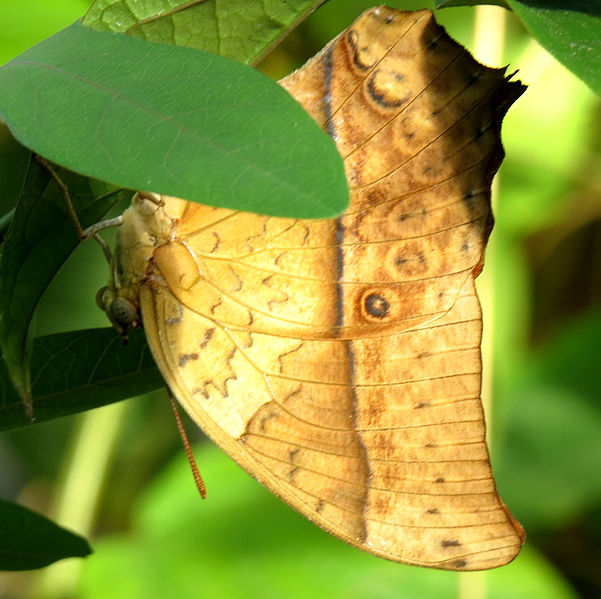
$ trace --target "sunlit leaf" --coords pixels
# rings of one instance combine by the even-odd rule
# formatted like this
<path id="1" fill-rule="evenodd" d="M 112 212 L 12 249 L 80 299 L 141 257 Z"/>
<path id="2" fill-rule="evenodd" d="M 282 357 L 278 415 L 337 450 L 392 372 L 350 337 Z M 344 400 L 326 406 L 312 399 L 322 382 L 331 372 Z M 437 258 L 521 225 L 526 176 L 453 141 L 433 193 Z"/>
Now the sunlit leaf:
<path id="1" fill-rule="evenodd" d="M 336 216 L 348 203 L 348 190 L 342 161 L 332 140 L 281 87 L 255 70 L 228 59 L 189 48 L 150 43 L 125 35 L 96 31 L 76 23 L 34 47 L 0 68 L 0 115 L 20 142 L 47 158 L 70 169 L 127 188 L 164 193 L 207 204 L 282 216 L 314 218 Z"/>
<path id="2" fill-rule="evenodd" d="M 226 3 L 215 0 L 201 0 L 194 2 L 184 2 L 180 0 L 139 0 L 133 3 L 122 0 L 96 0 L 85 15 L 83 23 L 97 29 L 126 33 L 146 40 L 192 47 L 235 59 L 248 64 L 254 64 L 290 30 L 300 22 L 324 0 L 308 0 L 230 0 Z"/>

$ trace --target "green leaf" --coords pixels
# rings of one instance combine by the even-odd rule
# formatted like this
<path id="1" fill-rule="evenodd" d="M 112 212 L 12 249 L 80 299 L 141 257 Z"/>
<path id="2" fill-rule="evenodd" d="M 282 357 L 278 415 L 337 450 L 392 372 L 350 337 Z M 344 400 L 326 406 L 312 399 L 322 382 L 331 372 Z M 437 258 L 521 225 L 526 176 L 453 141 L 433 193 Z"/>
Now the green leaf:
<path id="1" fill-rule="evenodd" d="M 142 330 L 132 331 L 126 347 L 113 328 L 102 328 L 50 335 L 35 340 L 32 358 L 32 379 L 33 413 L 36 423 L 98 407 L 162 387 L 164 383 L 148 347 Z M 0 431 L 30 425 L 18 395 L 12 386 L 4 365 L 0 361 Z"/>
<path id="2" fill-rule="evenodd" d="M 133 3 L 122 0 L 95 0 L 83 20 L 84 24 L 99 30 L 107 30 L 129 34 L 146 40 L 196 48 L 238 60 L 247 64 L 256 64 L 290 30 L 300 22 L 324 0 L 231 0 L 224 2 L 209 0 L 194 2 L 180 2 L 172 0 L 139 0 Z"/>
<path id="3" fill-rule="evenodd" d="M 43 516 L 14 503 L 0 498 L 0 570 L 27 570 L 41 568 L 59 560 L 70 557 L 85 557 L 92 552 L 86 539 L 63 528 Z"/>
<path id="4" fill-rule="evenodd" d="M 556 58 L 592 88 L 596 93 L 601 95 L 601 31 L 601 0 L 596 0 L 506 0 L 510 6 L 521 19 L 531 34 Z"/>
<path id="5" fill-rule="evenodd" d="M 63 191 L 50 172 L 35 159 L 31 157 L 15 213 L 4 242 L 0 265 L 0 346 L 9 374 L 27 406 L 30 396 L 29 362 L 31 350 L 32 321 L 36 305 L 50 282 L 67 258 L 80 242 L 73 223 L 67 216 L 67 206 Z M 93 196 L 88 179 L 58 168 L 58 175 L 70 190 L 71 199 L 83 228 L 100 220 L 122 195 L 114 190 L 98 197 Z"/>
<path id="6" fill-rule="evenodd" d="M 34 47 L 0 68 L 0 115 L 20 142 L 42 155 L 70 169 L 126 188 L 164 193 L 212 205 L 281 216 L 309 218 L 334 217 L 348 205 L 348 190 L 342 160 L 333 142 L 285 90 L 255 70 L 228 59 L 189 48 L 146 42 L 126 35 L 96 31 L 76 23 Z"/>

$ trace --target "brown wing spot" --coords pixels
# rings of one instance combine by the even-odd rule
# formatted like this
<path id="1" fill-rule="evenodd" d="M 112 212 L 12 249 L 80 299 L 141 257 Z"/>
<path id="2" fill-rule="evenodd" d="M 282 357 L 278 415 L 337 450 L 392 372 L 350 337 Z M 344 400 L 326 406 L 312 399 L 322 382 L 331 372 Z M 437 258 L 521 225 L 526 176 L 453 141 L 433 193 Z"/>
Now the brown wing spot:
<path id="1" fill-rule="evenodd" d="M 298 346 L 290 350 L 285 352 L 278 356 L 279 368 L 279 373 L 285 373 L 285 368 L 284 359 L 287 357 L 292 355 L 299 351 L 305 343 L 301 341 Z M 293 391 L 290 395 L 297 394 L 300 390 L 300 386 L 298 390 Z M 293 367 L 295 365 L 292 363 Z"/>
<path id="2" fill-rule="evenodd" d="M 215 243 L 213 247 L 209 252 L 209 253 L 213 253 L 217 252 L 221 244 L 221 240 L 218 233 L 214 231 L 213 230 L 213 235 L 215 239 Z"/>
<path id="3" fill-rule="evenodd" d="M 368 94 L 375 103 L 384 108 L 397 108 L 408 102 L 411 98 L 411 93 L 406 93 L 400 94 L 399 84 L 405 79 L 403 74 L 393 70 L 376 69 L 369 78 L 367 88 Z"/>
<path id="4" fill-rule="evenodd" d="M 437 477 L 434 482 L 437 483 L 445 483 L 446 481 L 447 480 L 443 477 Z"/>
<path id="5" fill-rule="evenodd" d="M 299 387 L 287 394 L 281 401 L 282 405 L 286 405 L 290 400 L 302 392 L 302 385 L 299 385 Z"/>
<path id="6" fill-rule="evenodd" d="M 408 259 L 401 255 L 397 255 L 394 261 L 395 266 L 400 269 L 401 268 L 408 262 Z"/>
<path id="7" fill-rule="evenodd" d="M 259 429 L 261 433 L 266 434 L 268 431 L 269 421 L 275 419 L 279 418 L 279 412 L 274 407 L 270 406 L 266 406 L 259 422 Z"/>
<path id="8" fill-rule="evenodd" d="M 427 509 L 425 513 L 428 515 L 436 515 L 440 514 L 438 508 L 434 507 L 435 508 L 431 508 Z"/>
<path id="9" fill-rule="evenodd" d="M 483 76 L 483 71 L 472 71 L 468 73 L 466 80 L 466 85 L 469 86 L 474 84 L 481 80 Z"/>
<path id="10" fill-rule="evenodd" d="M 390 309 L 390 305 L 388 301 L 382 296 L 376 293 L 372 293 L 365 298 L 365 308 L 368 313 L 372 316 L 376 318 L 382 318 L 386 317 Z"/>
<path id="11" fill-rule="evenodd" d="M 475 204 L 474 200 L 477 195 L 476 191 L 470 189 L 463 193 L 462 199 L 464 203 L 468 210 L 468 211 L 473 212 L 477 206 Z"/>
<path id="12" fill-rule="evenodd" d="M 274 263 L 277 266 L 279 266 L 280 261 L 283 259 L 286 254 L 290 254 L 289 253 L 288 251 L 285 251 L 281 253 L 275 258 Z"/>
<path id="13" fill-rule="evenodd" d="M 178 363 L 179 367 L 183 368 L 189 361 L 194 361 L 199 359 L 199 355 L 196 353 L 191 353 L 189 354 L 180 354 L 178 361 Z"/>
<path id="14" fill-rule="evenodd" d="M 395 273 L 399 271 L 404 276 L 410 277 L 423 275 L 427 273 L 428 267 L 426 255 L 419 249 L 419 245 L 415 242 L 409 242 L 401 249 L 392 247 L 389 254 L 386 259 L 390 269 Z"/>
<path id="15" fill-rule="evenodd" d="M 297 447 L 293 449 L 289 449 L 288 454 L 290 462 L 294 464 L 297 456 L 300 451 L 300 447 Z"/>
<path id="16" fill-rule="evenodd" d="M 421 409 L 431 407 L 431 402 L 427 401 L 423 402 L 420 402 L 414 406 L 414 409 Z"/>
<path id="17" fill-rule="evenodd" d="M 205 349 L 212 338 L 215 332 L 215 328 L 210 328 L 205 330 L 204 336 L 200 344 L 200 349 Z"/>
<path id="18" fill-rule="evenodd" d="M 230 264 L 229 267 L 230 270 L 233 275 L 236 282 L 235 286 L 231 287 L 233 292 L 238 292 L 242 290 L 243 286 L 243 282 L 241 278 L 235 270 Z"/>
<path id="19" fill-rule="evenodd" d="M 216 302 L 212 305 L 211 305 L 209 310 L 211 314 L 214 314 L 216 309 L 220 306 L 222 305 L 223 301 L 221 297 L 218 297 Z"/>
<path id="20" fill-rule="evenodd" d="M 169 316 L 165 321 L 166 325 L 171 326 L 181 323 L 183 318 L 183 309 L 181 305 L 177 303 L 175 308 L 176 312 L 174 316 Z M 171 310 L 168 311 L 171 313 Z"/>
<path id="21" fill-rule="evenodd" d="M 466 567 L 468 563 L 467 560 L 464 559 L 454 560 L 453 565 L 454 567 L 459 569 L 460 568 L 464 568 Z"/>
<path id="22" fill-rule="evenodd" d="M 484 136 L 485 133 L 491 129 L 491 124 L 482 124 L 484 125 L 480 125 L 476 131 L 474 136 L 474 140 L 480 139 L 480 138 Z"/>
<path id="23" fill-rule="evenodd" d="M 429 50 L 438 50 L 440 45 L 439 43 L 442 36 L 441 35 L 437 35 L 432 37 L 424 43 Z"/>
<path id="24" fill-rule="evenodd" d="M 368 61 L 364 59 L 371 58 L 368 53 L 370 48 L 366 47 L 359 47 L 359 35 L 357 31 L 353 29 L 350 29 L 347 34 L 346 38 L 348 43 L 352 50 L 353 60 L 354 65 L 362 71 L 367 71 L 372 68 L 375 62 L 374 60 Z"/>
<path id="25" fill-rule="evenodd" d="M 443 539 L 441 542 L 441 546 L 444 548 L 456 547 L 460 547 L 462 545 L 461 544 L 458 540 L 454 539 Z"/>
<path id="26" fill-rule="evenodd" d="M 289 470 L 287 477 L 289 482 L 295 486 L 297 485 L 295 478 L 298 472 L 299 472 L 299 468 L 297 467 L 293 467 L 293 468 Z"/>

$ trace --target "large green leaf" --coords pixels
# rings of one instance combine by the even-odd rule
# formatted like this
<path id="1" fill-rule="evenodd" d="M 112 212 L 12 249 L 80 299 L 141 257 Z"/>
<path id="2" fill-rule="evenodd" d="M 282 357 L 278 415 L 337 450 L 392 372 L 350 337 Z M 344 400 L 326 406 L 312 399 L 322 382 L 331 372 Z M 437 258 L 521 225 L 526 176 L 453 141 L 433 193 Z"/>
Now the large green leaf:
<path id="1" fill-rule="evenodd" d="M 36 305 L 50 282 L 67 258 L 80 242 L 73 222 L 67 217 L 67 206 L 63 191 L 48 169 L 31 157 L 11 225 L 4 241 L 0 261 L 0 346 L 6 365 L 15 385 L 25 402 L 29 402 L 30 394 L 29 363 L 31 348 L 32 321 Z M 122 195 L 118 190 L 112 190 L 99 197 L 92 193 L 89 179 L 58 168 L 58 175 L 70 191 L 71 200 L 81 223 L 84 227 L 100 220 Z"/>
<path id="2" fill-rule="evenodd" d="M 95 0 L 85 16 L 82 23 L 96 29 L 120 32 L 153 41 L 192 47 L 229 57 L 248 64 L 255 64 L 289 31 L 325 0 L 230 0 L 226 3 L 215 0 L 200 0 L 193 2 L 177 0 L 138 0 L 134 3 L 123 0 Z"/>
<path id="3" fill-rule="evenodd" d="M 32 378 L 33 415 L 38 422 L 91 409 L 156 389 L 161 387 L 164 383 L 151 355 L 142 330 L 132 331 L 126 347 L 113 328 L 103 328 L 51 335 L 35 339 L 31 366 Z M 0 360 L 0 431 L 32 424 L 24 410 L 19 396 L 12 386 L 4 365 Z"/>
<path id="4" fill-rule="evenodd" d="M 115 33 L 99 32 L 76 23 L 29 50 L 0 68 L 0 115 L 20 142 L 47 158 L 70 169 L 127 188 L 165 193 L 212 205 L 276 215 L 311 218 L 333 217 L 344 210 L 348 202 L 348 191 L 342 160 L 333 142 L 290 95 L 271 80 L 251 68 L 231 60 L 189 48 L 152 43 Z"/>
<path id="5" fill-rule="evenodd" d="M 0 570 L 27 570 L 41 568 L 63 558 L 72 557 L 84 557 L 92 553 L 86 539 L 59 526 L 50 520 L 19 505 L 5 500 L 0 499 Z"/>
<path id="6" fill-rule="evenodd" d="M 596 93 L 601 95 L 601 31 L 601 0 L 478 0 L 434 0 L 437 8 L 456 6 L 487 4 L 498 4 L 512 9 L 520 18 L 533 37 L 564 65 L 589 85 Z"/>

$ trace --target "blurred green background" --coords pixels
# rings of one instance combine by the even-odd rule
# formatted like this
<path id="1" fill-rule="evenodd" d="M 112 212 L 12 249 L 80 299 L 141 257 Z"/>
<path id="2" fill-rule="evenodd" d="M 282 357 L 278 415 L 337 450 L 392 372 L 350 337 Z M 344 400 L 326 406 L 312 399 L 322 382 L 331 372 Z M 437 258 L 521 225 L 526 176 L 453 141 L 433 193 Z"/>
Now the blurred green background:
<path id="1" fill-rule="evenodd" d="M 455 574 L 403 566 L 366 555 L 331 538 L 274 498 L 207 441 L 191 422 L 186 423 L 209 492 L 205 503 L 198 498 L 164 392 L 137 398 L 79 416 L 50 422 L 0 436 L 0 494 L 41 512 L 90 538 L 96 553 L 84 560 L 66 560 L 41 571 L 0 575 L 0 598 L 192 598 L 282 597 L 303 598 L 439 598 L 484 599 L 601 597 L 601 216 L 601 102 L 586 86 L 567 72 L 534 43 L 510 14 L 503 33 L 498 12 L 475 23 L 475 8 L 439 10 L 437 17 L 453 36 L 485 62 L 510 65 L 530 88 L 509 112 L 502 135 L 507 156 L 497 181 L 496 224 L 479 284 L 485 312 L 485 394 L 492 406 L 489 415 L 493 467 L 502 497 L 529 534 L 523 553 L 510 565 L 488 573 Z M 47 291 L 37 317 L 37 334 L 108 324 L 94 302 L 95 291 L 104 284 L 109 272 L 98 246 L 84 243 Z M 0 0 L 0 64 L 84 14 L 87 0 L 31 0 L 19 3 Z M 260 68 L 278 78 L 301 64 L 372 3 L 355 0 L 331 0 L 307 20 Z M 402 9 L 431 7 L 431 3 L 419 0 L 388 3 Z M 12 155 L 9 135 L 0 129 L 0 156 Z M 505 43 L 503 55 L 493 60 L 495 41 Z M 2 214 L 10 208 L 11 197 L 3 196 Z"/>

